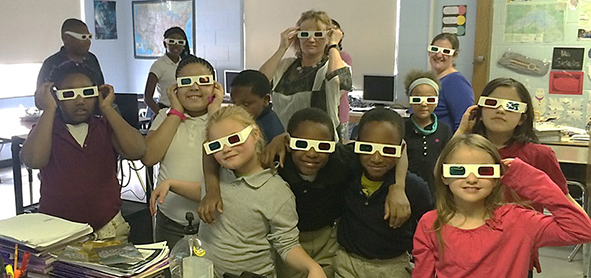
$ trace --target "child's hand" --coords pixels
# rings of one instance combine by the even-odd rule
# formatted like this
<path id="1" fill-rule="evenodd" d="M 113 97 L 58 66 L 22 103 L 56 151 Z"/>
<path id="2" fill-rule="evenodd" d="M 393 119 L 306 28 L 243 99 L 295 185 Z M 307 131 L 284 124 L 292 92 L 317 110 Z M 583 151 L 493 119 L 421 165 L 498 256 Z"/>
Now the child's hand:
<path id="1" fill-rule="evenodd" d="M 213 98 L 207 107 L 208 114 L 211 115 L 220 109 L 223 101 L 224 93 L 223 87 L 218 81 L 214 82 L 214 87 L 211 98 L 212 97 Z"/>
<path id="2" fill-rule="evenodd" d="M 406 195 L 405 191 L 398 187 L 395 184 L 390 186 L 385 205 L 385 211 L 384 220 L 389 220 L 390 227 L 395 228 L 399 227 L 410 218 L 411 212 L 410 204 Z"/>
<path id="3" fill-rule="evenodd" d="M 220 193 L 207 192 L 205 196 L 201 201 L 198 208 L 198 215 L 202 221 L 208 224 L 215 223 L 216 217 L 216 211 L 223 214 L 223 204 Z"/>
<path id="4" fill-rule="evenodd" d="M 168 87 L 166 92 L 168 97 L 171 104 L 171 108 L 181 113 L 184 113 L 184 108 L 180 102 L 177 95 L 177 91 L 178 87 L 176 83 Z"/>
<path id="5" fill-rule="evenodd" d="M 274 161 L 276 156 L 279 156 L 279 164 L 281 168 L 285 164 L 283 164 L 287 148 L 289 148 L 289 133 L 285 132 L 275 137 L 266 147 L 263 156 L 263 164 L 269 167 L 274 167 Z"/>
<path id="6" fill-rule="evenodd" d="M 473 105 L 469 107 L 468 107 L 464 114 L 463 115 L 459 126 L 457 130 L 454 134 L 454 135 L 468 134 L 472 132 L 472 130 L 476 123 L 476 114 L 478 109 L 478 105 Z"/>
<path id="7" fill-rule="evenodd" d="M 297 37 L 297 32 L 299 29 L 299 27 L 290 27 L 282 32 L 280 35 L 280 44 L 279 48 L 287 50 L 293 42 Z"/>
<path id="8" fill-rule="evenodd" d="M 114 90 L 113 86 L 106 84 L 104 84 L 98 87 L 99 91 L 98 97 L 99 103 L 99 109 L 103 112 L 104 112 L 108 109 L 112 109 L 115 97 Z"/>
<path id="9" fill-rule="evenodd" d="M 54 86 L 54 83 L 50 82 L 45 82 L 39 86 L 35 92 L 35 99 L 38 104 L 40 109 L 43 110 L 50 110 L 55 109 L 57 108 L 57 104 L 56 99 L 55 99 L 51 90 Z"/>
<path id="10" fill-rule="evenodd" d="M 510 167 L 512 163 L 515 159 L 513 158 L 505 158 L 507 159 L 502 159 L 501 162 L 502 163 L 508 168 Z"/>
<path id="11" fill-rule="evenodd" d="M 162 204 L 164 200 L 170 189 L 171 184 L 169 180 L 166 180 L 160 183 L 159 183 L 157 187 L 153 190 L 150 199 L 150 211 L 153 217 L 157 210 L 157 201 L 159 203 L 158 204 Z"/>

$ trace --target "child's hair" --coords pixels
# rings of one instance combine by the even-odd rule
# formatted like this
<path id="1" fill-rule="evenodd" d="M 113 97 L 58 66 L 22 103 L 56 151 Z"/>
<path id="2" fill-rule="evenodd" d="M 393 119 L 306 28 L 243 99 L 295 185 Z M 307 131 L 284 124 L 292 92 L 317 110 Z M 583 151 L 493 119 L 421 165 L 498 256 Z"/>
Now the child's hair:
<path id="1" fill-rule="evenodd" d="M 373 121 L 382 122 L 388 122 L 392 124 L 399 132 L 402 140 L 404 137 L 405 130 L 404 126 L 404 122 L 401 116 L 396 112 L 390 109 L 385 108 L 381 107 L 376 108 L 372 109 L 364 114 L 360 120 L 358 127 L 358 134 L 361 134 L 364 127 L 370 122 L 375 122 Z"/>
<path id="2" fill-rule="evenodd" d="M 523 114 L 525 117 L 523 123 L 515 128 L 511 137 L 506 143 L 506 145 L 510 145 L 515 142 L 523 144 L 531 142 L 538 143 L 538 139 L 534 132 L 533 123 L 534 116 L 532 100 L 529 92 L 525 86 L 517 80 L 510 78 L 496 78 L 488 83 L 483 90 L 481 96 L 488 96 L 496 89 L 500 87 L 505 87 L 514 88 L 517 92 L 522 102 L 527 103 L 527 111 Z M 476 116 L 476 123 L 473 129 L 473 133 L 479 134 L 486 137 L 486 128 L 482 120 L 482 108 L 478 108 Z M 513 113 L 512 111 L 507 113 Z"/>
<path id="3" fill-rule="evenodd" d="M 209 137 L 209 132 L 212 126 L 213 125 L 223 120 L 230 119 L 235 121 L 241 124 L 245 127 L 252 125 L 258 127 L 251 132 L 251 137 L 254 132 L 259 132 L 259 139 L 256 143 L 255 148 L 256 153 L 260 162 L 262 163 L 263 155 L 262 156 L 265 146 L 265 142 L 264 137 L 252 116 L 245 110 L 241 107 L 236 105 L 229 105 L 231 106 L 222 107 L 211 116 L 209 118 L 206 125 L 206 135 L 208 140 L 212 140 Z"/>
<path id="4" fill-rule="evenodd" d="M 405 87 L 407 96 L 410 96 L 412 92 L 411 85 L 415 81 L 422 78 L 426 78 L 431 80 L 438 88 L 437 90 L 436 88 L 437 96 L 440 87 L 441 89 L 441 85 L 438 79 L 434 73 L 430 71 L 418 70 L 413 70 L 407 74 L 405 81 Z M 420 83 L 422 84 L 426 84 L 428 83 Z M 429 85 L 433 86 L 432 84 L 427 84 Z M 430 81 L 425 81 L 428 82 Z"/>
<path id="5" fill-rule="evenodd" d="M 95 86 L 97 83 L 93 78 L 93 70 L 84 64 L 72 61 L 66 61 L 53 69 L 48 77 L 48 81 L 52 82 L 60 89 L 61 84 L 64 79 L 68 76 L 72 74 L 78 74 L 78 73 L 86 75 L 91 81 Z"/>
<path id="6" fill-rule="evenodd" d="M 293 134 L 300 124 L 305 121 L 310 121 L 315 123 L 319 123 L 325 125 L 331 133 L 331 137 L 334 141 L 334 131 L 333 133 L 334 127 L 332 121 L 326 112 L 318 108 L 309 107 L 311 108 L 305 108 L 298 111 L 293 114 L 290 119 L 287 126 L 287 131 L 289 134 Z"/>
<path id="7" fill-rule="evenodd" d="M 332 20 L 328 14 L 326 12 L 322 11 L 308 10 L 310 11 L 303 12 L 300 17 L 296 24 L 299 27 L 301 23 L 307 20 L 314 20 L 318 23 L 322 23 L 328 27 L 332 27 Z M 301 59 L 301 51 L 300 44 L 297 42 L 292 45 L 294 46 L 296 57 L 300 57 Z"/>
<path id="8" fill-rule="evenodd" d="M 213 76 L 214 80 L 216 76 L 216 75 L 214 67 L 206 60 L 202 58 L 189 54 L 180 61 L 178 66 L 176 70 L 175 77 L 178 77 L 180 72 L 182 68 L 189 64 L 195 63 L 203 65 L 208 69 Z"/>
<path id="9" fill-rule="evenodd" d="M 268 78 L 264 74 L 259 71 L 255 70 L 244 70 L 238 74 L 232 82 L 231 87 L 250 87 L 252 93 L 262 98 L 263 97 L 270 94 L 272 89 Z"/>
<path id="10" fill-rule="evenodd" d="M 190 51 L 189 42 L 184 30 L 179 27 L 175 26 L 168 29 L 164 32 L 164 39 L 168 38 L 173 34 L 178 34 L 182 36 L 186 43 L 180 55 L 181 59 L 183 59 L 188 55 L 190 55 Z"/>
<path id="11" fill-rule="evenodd" d="M 78 27 L 87 27 L 87 25 L 82 21 L 78 19 L 74 18 L 67 18 L 63 23 L 61 27 L 61 31 L 62 35 L 65 31 L 71 31 L 73 28 Z"/>
<path id="12" fill-rule="evenodd" d="M 459 42 L 458 38 L 456 34 L 448 33 L 441 33 L 437 35 L 432 39 L 431 44 L 433 44 L 437 41 L 439 40 L 446 39 L 451 43 L 452 47 L 452 49 L 456 49 L 456 54 L 459 50 L 460 45 Z"/>
<path id="13" fill-rule="evenodd" d="M 443 174 L 442 165 L 448 163 L 453 163 L 453 161 L 449 161 L 450 157 L 454 154 L 457 149 L 461 147 L 468 147 L 472 149 L 485 151 L 492 157 L 495 163 L 501 165 L 501 176 L 505 171 L 504 165 L 501 162 L 501 157 L 496 147 L 488 140 L 482 136 L 475 134 L 468 135 L 461 135 L 455 136 L 450 140 L 442 151 L 435 166 L 434 172 L 434 176 L 436 192 L 436 201 L 437 217 L 434 223 L 433 228 L 436 233 L 442 256 L 444 252 L 444 241 L 441 235 L 441 230 L 455 215 L 457 209 L 453 194 L 448 185 L 444 184 L 443 179 Z M 485 198 L 485 208 L 487 215 L 492 215 L 496 208 L 504 204 L 504 195 L 503 188 L 500 183 L 500 179 L 498 179 L 490 195 Z"/>

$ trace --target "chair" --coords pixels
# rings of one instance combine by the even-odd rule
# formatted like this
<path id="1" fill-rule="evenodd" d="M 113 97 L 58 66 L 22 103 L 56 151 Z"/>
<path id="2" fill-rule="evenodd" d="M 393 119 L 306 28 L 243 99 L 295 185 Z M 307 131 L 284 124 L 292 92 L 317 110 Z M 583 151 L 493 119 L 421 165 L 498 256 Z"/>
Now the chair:
<path id="1" fill-rule="evenodd" d="M 585 211 L 588 211 L 586 199 L 587 194 L 586 189 L 580 182 L 574 181 L 567 181 L 567 184 L 569 191 L 575 200 L 576 201 L 581 205 Z M 574 258 L 580 250 L 582 246 L 582 244 L 578 244 L 580 245 L 576 245 L 567 258 L 567 262 L 572 262 Z"/>
<path id="2" fill-rule="evenodd" d="M 12 147 L 11 145 L 12 156 L 13 176 L 14 182 L 15 200 L 16 214 L 31 213 L 38 212 L 39 208 L 39 203 L 33 203 L 33 174 L 32 169 L 27 167 L 29 185 L 30 199 L 30 205 L 24 207 L 23 198 L 23 192 L 22 187 L 23 185 L 21 169 L 22 165 L 20 158 L 20 151 L 25 140 L 23 137 L 17 136 L 13 136 L 11 139 Z"/>

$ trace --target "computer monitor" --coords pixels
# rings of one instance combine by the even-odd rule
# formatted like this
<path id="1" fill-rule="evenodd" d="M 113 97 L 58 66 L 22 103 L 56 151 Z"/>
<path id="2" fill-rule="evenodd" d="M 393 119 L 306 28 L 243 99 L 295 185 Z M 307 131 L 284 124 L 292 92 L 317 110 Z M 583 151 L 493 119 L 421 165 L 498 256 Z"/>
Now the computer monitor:
<path id="1" fill-rule="evenodd" d="M 138 110 L 139 110 L 138 105 L 138 95 L 134 93 L 116 93 L 114 103 L 116 104 L 120 114 L 124 120 L 130 124 L 133 128 L 140 129 Z"/>
<path id="2" fill-rule="evenodd" d="M 224 85 L 225 93 L 227 94 L 231 93 L 230 92 L 231 85 L 234 79 L 241 71 L 235 70 L 225 70 L 224 73 Z"/>
<path id="3" fill-rule="evenodd" d="M 387 105 L 393 108 L 409 108 L 408 98 L 404 92 L 397 92 L 396 87 L 396 76 L 392 75 L 382 75 L 364 74 L 363 97 L 363 101 L 373 103 Z"/>

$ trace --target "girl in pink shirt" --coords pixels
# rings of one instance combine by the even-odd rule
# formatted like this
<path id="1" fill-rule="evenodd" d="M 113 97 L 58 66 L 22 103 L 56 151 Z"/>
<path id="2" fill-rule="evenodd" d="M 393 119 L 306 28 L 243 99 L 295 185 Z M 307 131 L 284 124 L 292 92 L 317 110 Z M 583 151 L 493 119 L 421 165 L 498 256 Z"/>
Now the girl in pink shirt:
<path id="1" fill-rule="evenodd" d="M 554 246 L 578 244 L 591 241 L 591 221 L 585 213 L 570 202 L 551 179 L 543 172 L 524 162 L 519 158 L 502 161 L 497 149 L 491 142 L 479 135 L 459 135 L 453 138 L 444 149 L 435 167 L 437 210 L 426 213 L 419 222 L 414 239 L 414 249 L 415 267 L 412 277 L 527 277 L 532 253 L 542 246 Z M 508 204 L 503 201 L 503 190 L 512 191 L 546 207 L 553 215 L 545 215 L 517 204 Z"/>

